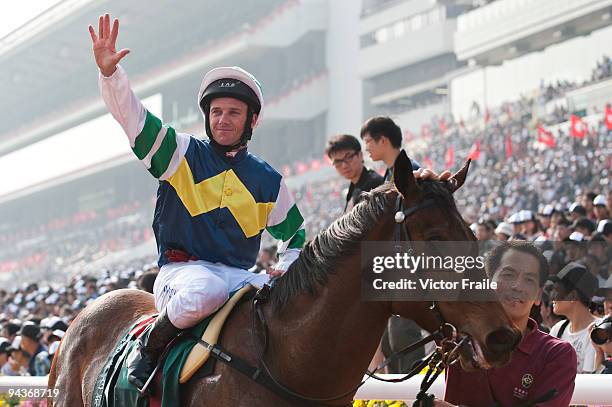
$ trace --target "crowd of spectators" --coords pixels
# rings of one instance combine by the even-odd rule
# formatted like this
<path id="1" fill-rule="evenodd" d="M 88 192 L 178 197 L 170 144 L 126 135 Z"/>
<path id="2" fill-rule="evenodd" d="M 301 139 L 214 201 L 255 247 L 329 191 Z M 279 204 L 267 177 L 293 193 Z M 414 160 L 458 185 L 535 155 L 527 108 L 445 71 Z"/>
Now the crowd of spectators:
<path id="1" fill-rule="evenodd" d="M 45 224 L 6 232 L 0 235 L 0 273 L 20 273 L 27 278 L 52 278 L 58 268 L 70 265 L 76 266 L 86 264 L 112 253 L 132 248 L 148 241 L 152 238 L 151 222 L 153 206 L 147 202 L 143 204 L 133 201 L 102 211 L 81 212 L 69 217 L 52 219 Z"/>
<path id="2" fill-rule="evenodd" d="M 107 270 L 98 276 L 78 275 L 65 286 L 55 285 L 45 285 L 34 283 L 25 283 L 20 287 L 9 289 L 0 289 L 0 375 L 13 376 L 43 376 L 49 373 L 50 363 L 67 328 L 81 310 L 98 297 L 110 291 L 123 288 L 136 288 L 152 293 L 154 280 L 158 270 L 155 262 L 147 263 L 148 259 L 142 259 L 132 263 L 145 265 L 137 269 L 127 265 L 119 266 L 113 271 Z"/>
<path id="3" fill-rule="evenodd" d="M 603 55 L 601 60 L 597 62 L 596 67 L 592 70 L 590 78 L 588 80 L 581 82 L 572 81 L 565 79 L 557 79 L 557 80 L 547 84 L 542 80 L 540 84 L 539 101 L 545 103 L 564 96 L 569 91 L 610 78 L 612 75 L 612 60 L 607 55 Z"/>
<path id="4" fill-rule="evenodd" d="M 549 264 L 549 280 L 545 286 L 541 303 L 533 309 L 532 315 L 540 324 L 540 328 L 572 344 L 578 356 L 578 373 L 612 373 L 612 328 L 607 328 L 608 336 L 597 343 L 591 340 L 591 330 L 604 322 L 611 327 L 612 309 L 612 219 L 612 186 L 609 181 L 612 164 L 612 125 L 606 115 L 610 108 L 601 106 L 588 121 L 583 121 L 584 130 L 577 131 L 570 122 L 580 120 L 561 106 L 548 115 L 535 114 L 543 110 L 534 109 L 536 104 L 561 97 L 568 91 L 576 88 L 575 84 L 560 81 L 556 86 L 543 87 L 538 94 L 505 104 L 494 110 L 482 112 L 477 107 L 469 123 L 453 121 L 452 117 L 435 117 L 414 145 L 413 155 L 427 167 L 457 169 L 467 157 L 473 158 L 466 183 L 455 195 L 459 210 L 469 223 L 477 238 L 493 245 L 495 240 L 528 240 L 539 246 Z M 592 82 L 610 77 L 610 60 L 605 56 L 593 73 Z"/>
<path id="5" fill-rule="evenodd" d="M 601 62 L 598 61 L 596 68 L 592 71 L 591 81 L 596 82 L 601 80 L 606 79 L 612 76 L 612 61 L 608 55 L 603 55 Z"/>
<path id="6" fill-rule="evenodd" d="M 535 119 L 532 106 L 539 98 L 526 98 L 503 104 L 499 109 L 486 111 L 467 123 L 447 117 L 434 117 L 423 138 L 427 147 L 420 150 L 408 142 L 407 151 L 422 164 L 433 169 L 458 168 L 463 158 L 469 155 L 473 158 L 467 181 L 455 196 L 459 210 L 471 226 L 478 239 L 487 241 L 517 239 L 533 241 L 541 247 L 550 264 L 550 275 L 557 275 L 570 265 L 574 269 L 582 267 L 595 281 L 584 302 L 595 322 L 612 313 L 612 282 L 610 265 L 612 232 L 612 185 L 608 182 L 612 163 L 612 133 L 603 116 L 581 137 L 572 137 L 568 131 L 560 130 L 552 146 L 538 142 L 537 126 L 539 121 L 556 123 L 569 120 L 563 115 Z M 32 283 L 9 289 L 0 289 L 0 375 L 43 375 L 48 373 L 50 361 L 66 329 L 81 309 L 100 295 L 119 288 L 138 288 L 151 292 L 156 270 L 154 255 L 92 275 L 77 275 L 66 285 L 47 285 Z M 47 244 L 49 267 L 57 266 L 57 258 L 63 263 L 92 261 L 102 251 L 130 247 L 151 239 L 150 217 L 144 214 L 152 209 L 148 206 L 112 214 L 115 221 L 100 218 L 98 227 L 66 229 L 61 225 L 49 225 Z M 305 218 L 309 237 L 314 236 L 343 214 L 346 182 L 338 177 L 304 185 L 294 189 L 295 198 Z M 547 290 L 536 316 L 543 329 L 557 329 L 562 318 L 557 314 Z M 270 237 L 264 235 L 261 252 L 253 272 L 265 272 L 274 264 L 276 254 Z M 584 372 L 599 372 L 606 368 L 605 354 L 610 349 L 588 342 L 598 359 Z M 610 59 L 606 57 L 593 74 L 597 81 L 610 73 Z M 5 241 L 2 250 L 19 250 L 19 234 Z M 26 244 L 22 244 L 24 252 L 32 249 Z M 116 221 L 130 215 L 130 221 Z M 62 252 L 54 252 L 52 247 L 61 248 Z M 88 219 L 92 227 L 96 219 Z"/>
<path id="7" fill-rule="evenodd" d="M 545 205 L 551 204 L 558 210 L 566 210 L 575 201 L 582 200 L 585 194 L 607 194 L 610 189 L 609 178 L 611 164 L 612 141 L 603 114 L 595 126 L 591 126 L 586 135 L 580 138 L 570 136 L 570 130 L 560 129 L 554 140 L 554 146 L 547 145 L 539 141 L 538 122 L 541 118 L 534 118 L 532 112 L 533 99 L 524 98 L 515 102 L 503 104 L 498 110 L 487 112 L 472 123 L 455 122 L 450 118 L 436 118 L 429 128 L 425 147 L 412 150 L 409 143 L 408 153 L 426 166 L 436 169 L 457 169 L 470 154 L 473 159 L 466 184 L 455 196 L 465 218 L 472 223 L 483 217 L 498 222 L 508 217 L 513 211 L 526 210 L 537 212 Z M 444 119 L 444 126 L 437 123 Z M 562 121 L 568 121 L 567 115 Z"/>

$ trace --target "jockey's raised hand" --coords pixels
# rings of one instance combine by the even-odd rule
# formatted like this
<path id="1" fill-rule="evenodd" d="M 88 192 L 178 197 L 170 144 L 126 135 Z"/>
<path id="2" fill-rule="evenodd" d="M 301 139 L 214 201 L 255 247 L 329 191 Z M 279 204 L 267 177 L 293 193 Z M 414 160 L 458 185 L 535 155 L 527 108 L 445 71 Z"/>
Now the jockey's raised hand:
<path id="1" fill-rule="evenodd" d="M 92 41 L 94 57 L 97 65 L 104 76 L 111 76 L 114 72 L 119 61 L 129 53 L 130 49 L 123 49 L 117 52 L 116 49 L 116 40 L 118 35 L 119 25 L 118 19 L 114 19 L 111 29 L 110 16 L 108 13 L 99 17 L 99 24 L 98 35 L 90 24 L 88 27 Z"/>

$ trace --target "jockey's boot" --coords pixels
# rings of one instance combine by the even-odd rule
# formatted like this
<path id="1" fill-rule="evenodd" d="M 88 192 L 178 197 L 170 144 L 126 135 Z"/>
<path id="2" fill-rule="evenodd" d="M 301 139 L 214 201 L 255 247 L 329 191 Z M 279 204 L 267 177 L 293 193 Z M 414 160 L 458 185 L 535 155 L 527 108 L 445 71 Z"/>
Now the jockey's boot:
<path id="1" fill-rule="evenodd" d="M 139 338 L 136 351 L 131 353 L 128 360 L 128 381 L 135 386 L 142 392 L 145 384 L 154 371 L 158 361 L 166 346 L 181 330 L 175 327 L 169 320 L 166 309 L 164 309 L 157 318 L 152 329 L 148 331 L 148 335 L 143 335 Z M 148 394 L 153 394 L 152 387 L 150 384 L 144 392 Z"/>

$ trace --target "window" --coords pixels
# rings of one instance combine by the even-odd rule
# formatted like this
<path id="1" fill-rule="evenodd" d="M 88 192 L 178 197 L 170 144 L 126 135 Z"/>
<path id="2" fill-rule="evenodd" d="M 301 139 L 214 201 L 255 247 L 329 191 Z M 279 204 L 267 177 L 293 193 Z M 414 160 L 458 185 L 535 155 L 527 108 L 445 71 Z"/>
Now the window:
<path id="1" fill-rule="evenodd" d="M 379 43 L 383 43 L 388 41 L 389 37 L 389 33 L 387 28 L 383 26 L 383 28 L 378 29 L 375 34 L 376 42 Z"/>
<path id="2" fill-rule="evenodd" d="M 402 37 L 404 34 L 406 30 L 405 21 L 399 21 L 393 25 L 393 29 L 394 37 L 397 38 Z"/>
<path id="3" fill-rule="evenodd" d="M 446 7 L 440 6 L 431 9 L 425 12 L 408 17 L 379 28 L 372 32 L 361 36 L 360 40 L 361 44 L 361 48 L 365 48 L 369 46 L 387 42 L 391 40 L 403 37 L 409 33 L 421 30 L 427 26 L 437 24 L 446 19 L 447 15 Z"/>
<path id="4" fill-rule="evenodd" d="M 423 28 L 423 15 L 419 14 L 414 16 L 410 19 L 410 23 L 412 31 L 417 31 Z"/>

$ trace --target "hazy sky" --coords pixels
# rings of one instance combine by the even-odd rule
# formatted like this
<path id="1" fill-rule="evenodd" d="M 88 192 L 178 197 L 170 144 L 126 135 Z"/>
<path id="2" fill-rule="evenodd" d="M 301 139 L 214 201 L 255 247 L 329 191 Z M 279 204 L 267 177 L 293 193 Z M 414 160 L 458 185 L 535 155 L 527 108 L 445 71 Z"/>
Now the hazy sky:
<path id="1" fill-rule="evenodd" d="M 2 38 L 31 19 L 47 9 L 63 0 L 26 0 L 28 1 L 16 2 L 3 2 L 2 11 L 0 14 L 0 38 Z"/>

